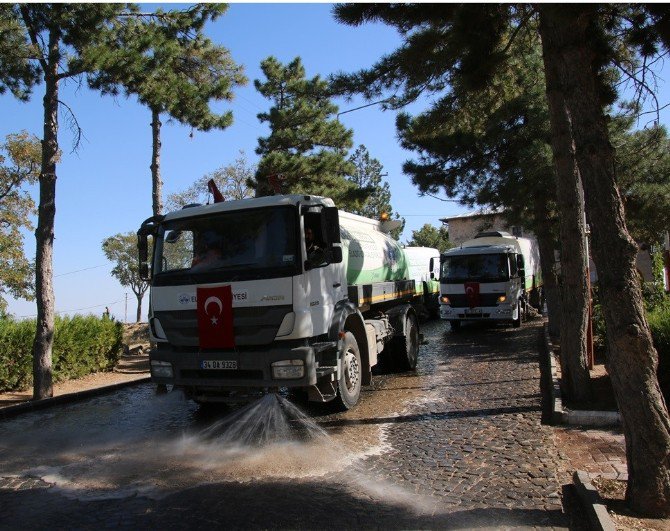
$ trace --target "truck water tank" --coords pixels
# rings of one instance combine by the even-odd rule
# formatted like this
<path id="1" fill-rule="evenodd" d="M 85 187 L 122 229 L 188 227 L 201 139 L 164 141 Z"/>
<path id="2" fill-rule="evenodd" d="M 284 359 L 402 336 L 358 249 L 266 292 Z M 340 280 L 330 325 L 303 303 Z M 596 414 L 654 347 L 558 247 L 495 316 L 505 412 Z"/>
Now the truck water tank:
<path id="1" fill-rule="evenodd" d="M 382 230 L 383 225 L 381 222 L 346 212 L 340 211 L 339 215 L 344 262 L 347 273 L 347 284 L 352 285 L 368 284 L 378 282 L 409 279 L 408 262 L 401 244 Z"/>

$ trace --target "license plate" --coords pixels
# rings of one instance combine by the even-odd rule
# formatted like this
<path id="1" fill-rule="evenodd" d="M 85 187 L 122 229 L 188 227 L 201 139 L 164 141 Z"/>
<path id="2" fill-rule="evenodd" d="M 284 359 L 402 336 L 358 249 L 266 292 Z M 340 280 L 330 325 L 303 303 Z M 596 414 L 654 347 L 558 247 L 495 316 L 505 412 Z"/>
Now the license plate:
<path id="1" fill-rule="evenodd" d="M 217 369 L 219 370 L 224 369 L 233 370 L 237 369 L 237 361 L 233 360 L 202 360 L 201 363 L 201 369 Z"/>
<path id="2" fill-rule="evenodd" d="M 479 315 L 483 312 L 482 311 L 479 307 L 479 309 L 466 309 L 465 312 L 468 315 Z"/>

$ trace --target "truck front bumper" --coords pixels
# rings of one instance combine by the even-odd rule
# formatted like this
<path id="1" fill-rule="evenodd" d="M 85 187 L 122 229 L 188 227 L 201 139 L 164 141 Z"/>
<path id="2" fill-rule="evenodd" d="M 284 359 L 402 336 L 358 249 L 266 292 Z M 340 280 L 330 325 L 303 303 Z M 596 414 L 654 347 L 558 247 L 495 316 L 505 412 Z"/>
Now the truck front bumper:
<path id="1" fill-rule="evenodd" d="M 516 318 L 517 312 L 517 307 L 507 304 L 502 304 L 497 306 L 491 307 L 465 308 L 457 307 L 452 307 L 448 305 L 440 305 L 440 318 L 447 320 L 478 321 L 485 320 L 509 321 Z"/>
<path id="2" fill-rule="evenodd" d="M 207 388 L 213 391 L 234 388 L 305 387 L 316 384 L 318 367 L 316 350 L 311 346 L 283 346 L 275 344 L 266 348 L 223 351 L 187 352 L 176 350 L 167 345 L 159 343 L 150 355 L 152 382 L 187 388 Z"/>

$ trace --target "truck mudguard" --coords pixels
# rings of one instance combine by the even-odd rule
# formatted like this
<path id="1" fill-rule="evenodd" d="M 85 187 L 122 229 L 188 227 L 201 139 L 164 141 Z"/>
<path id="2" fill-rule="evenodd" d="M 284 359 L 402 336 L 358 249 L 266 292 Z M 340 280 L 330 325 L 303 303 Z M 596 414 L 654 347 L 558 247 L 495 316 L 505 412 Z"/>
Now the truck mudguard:
<path id="1" fill-rule="evenodd" d="M 408 304 L 404 304 L 388 309 L 386 312 L 389 318 L 390 322 L 394 329 L 394 336 L 402 336 L 406 335 L 405 325 L 406 325 L 407 316 L 411 311 L 416 317 L 416 312 L 412 305 Z"/>
<path id="2" fill-rule="evenodd" d="M 365 323 L 362 315 L 355 305 L 349 301 L 341 301 L 336 304 L 332 321 L 329 332 L 329 339 L 333 340 L 338 342 L 338 354 L 341 346 L 340 333 L 346 330 L 352 332 L 357 341 L 361 357 L 361 361 L 363 366 L 362 377 L 362 383 L 367 386 L 371 381 L 371 369 L 369 359 L 369 352 L 365 328 Z"/>

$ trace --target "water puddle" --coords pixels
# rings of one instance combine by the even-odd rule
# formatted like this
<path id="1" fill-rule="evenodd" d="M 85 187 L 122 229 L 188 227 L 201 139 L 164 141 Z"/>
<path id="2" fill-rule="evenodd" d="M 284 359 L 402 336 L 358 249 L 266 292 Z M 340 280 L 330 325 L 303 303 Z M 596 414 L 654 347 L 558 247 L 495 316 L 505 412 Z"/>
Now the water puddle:
<path id="1" fill-rule="evenodd" d="M 423 512 L 423 502 L 397 486 L 375 479 L 365 471 L 365 458 L 387 451 L 383 426 L 359 424 L 353 415 L 342 422 L 355 424 L 330 434 L 310 416 L 281 395 L 271 394 L 221 417 L 202 415 L 177 392 L 159 398 L 149 395 L 111 406 L 105 402 L 89 411 L 85 408 L 45 414 L 40 417 L 20 419 L 11 431 L 0 425 L 0 477 L 39 477 L 66 497 L 83 500 L 115 499 L 138 495 L 159 499 L 178 491 L 202 485 L 225 482 L 243 483 L 269 481 L 303 480 L 345 484 L 350 490 Z M 365 408 L 355 414 L 366 415 Z"/>

